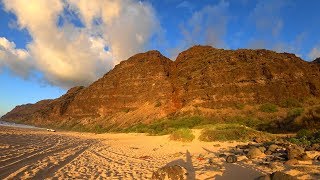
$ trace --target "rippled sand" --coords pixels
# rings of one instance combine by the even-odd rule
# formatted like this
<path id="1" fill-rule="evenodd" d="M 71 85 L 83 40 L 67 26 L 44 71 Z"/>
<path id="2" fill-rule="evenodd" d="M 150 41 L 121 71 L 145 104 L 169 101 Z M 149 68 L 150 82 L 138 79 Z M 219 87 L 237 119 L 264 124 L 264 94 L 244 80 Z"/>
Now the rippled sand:
<path id="1" fill-rule="evenodd" d="M 185 143 L 169 141 L 167 136 L 148 136 L 141 134 L 99 134 L 85 133 L 63 132 L 49 132 L 42 130 L 5 127 L 0 127 L 0 179 L 110 179 L 151 179 L 152 172 L 165 165 L 175 164 L 179 164 L 187 168 L 189 179 L 221 179 L 240 178 L 251 179 L 270 172 L 268 169 L 256 168 L 255 163 L 246 163 L 226 164 L 224 158 L 219 158 L 218 154 L 227 152 L 229 148 L 234 147 L 237 143 L 207 143 L 196 140 L 191 143 Z M 214 163 L 208 164 L 208 158 L 212 159 Z"/>

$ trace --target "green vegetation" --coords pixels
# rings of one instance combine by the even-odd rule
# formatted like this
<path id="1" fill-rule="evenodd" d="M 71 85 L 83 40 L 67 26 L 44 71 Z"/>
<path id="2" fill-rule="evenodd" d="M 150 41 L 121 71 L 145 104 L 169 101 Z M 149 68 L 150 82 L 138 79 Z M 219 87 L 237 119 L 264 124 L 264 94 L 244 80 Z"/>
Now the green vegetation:
<path id="1" fill-rule="evenodd" d="M 185 128 L 189 128 L 189 129 L 193 128 L 198 125 L 204 124 L 208 124 L 208 123 L 205 118 L 197 116 L 193 116 L 195 117 L 186 117 L 174 119 L 166 119 L 155 121 L 149 124 L 144 124 L 140 123 L 133 126 L 127 128 L 122 131 L 125 132 L 146 133 L 147 133 L 151 135 L 160 135 L 169 134 L 178 129 Z"/>
<path id="2" fill-rule="evenodd" d="M 179 129 L 174 131 L 170 134 L 170 139 L 173 140 L 185 142 L 191 142 L 195 137 L 190 129 L 185 128 L 181 128 L 183 129 Z"/>
<path id="3" fill-rule="evenodd" d="M 245 106 L 245 104 L 239 103 L 235 103 L 234 106 L 234 108 L 239 110 L 243 110 Z"/>
<path id="4" fill-rule="evenodd" d="M 199 135 L 199 140 L 204 141 L 210 142 L 211 141 L 233 141 L 231 140 L 246 141 L 251 140 L 256 137 L 261 138 L 267 139 L 271 138 L 271 135 L 258 131 L 255 130 L 242 125 L 232 124 L 219 124 L 206 129 L 202 130 L 200 137 Z"/>
<path id="5" fill-rule="evenodd" d="M 259 109 L 261 112 L 272 113 L 277 112 L 278 110 L 276 105 L 270 103 L 266 103 L 261 105 L 260 105 Z"/>
<path id="6" fill-rule="evenodd" d="M 254 128 L 263 123 L 264 123 L 263 120 L 261 120 L 257 118 L 250 117 L 236 116 L 232 116 L 234 117 L 230 117 L 226 118 L 225 123 L 228 124 L 236 124 L 243 125 Z"/>
<path id="7" fill-rule="evenodd" d="M 303 146 L 310 146 L 312 144 L 316 143 L 320 143 L 320 132 L 319 130 L 314 132 L 306 129 L 302 129 L 297 132 L 296 137 L 287 139 L 289 142 Z"/>
<path id="8" fill-rule="evenodd" d="M 288 117 L 297 117 L 301 115 L 304 111 L 304 109 L 302 108 L 293 108 L 295 109 L 291 109 L 287 114 Z"/>
<path id="9" fill-rule="evenodd" d="M 293 108 L 302 107 L 301 102 L 300 104 L 299 100 L 292 98 L 288 98 L 290 99 L 287 99 L 281 102 L 280 105 L 281 107 L 286 108 Z"/>

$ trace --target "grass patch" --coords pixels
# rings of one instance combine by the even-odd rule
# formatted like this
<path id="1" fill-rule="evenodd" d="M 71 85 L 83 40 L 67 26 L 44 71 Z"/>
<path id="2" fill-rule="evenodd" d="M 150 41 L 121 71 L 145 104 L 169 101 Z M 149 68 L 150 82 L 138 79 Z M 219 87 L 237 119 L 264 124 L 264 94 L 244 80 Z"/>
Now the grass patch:
<path id="1" fill-rule="evenodd" d="M 274 104 L 269 103 L 265 103 L 265 104 L 260 105 L 259 109 L 261 112 L 272 113 L 277 112 L 278 110 L 276 105 Z"/>
<path id="2" fill-rule="evenodd" d="M 162 135 L 169 134 L 179 129 L 181 129 L 185 128 L 190 129 L 200 125 L 207 124 L 210 122 L 206 119 L 202 117 L 198 116 L 194 116 L 192 117 L 185 117 L 168 119 L 164 119 L 152 122 L 153 123 L 148 124 L 144 124 L 140 123 L 138 124 L 124 129 L 122 132 L 128 132 L 143 133 L 147 133 L 150 135 Z"/>
<path id="3" fill-rule="evenodd" d="M 302 108 L 294 108 L 295 109 L 291 109 L 289 112 L 288 110 L 287 116 L 290 117 L 297 117 L 301 115 L 304 111 L 304 109 Z"/>
<path id="4" fill-rule="evenodd" d="M 292 98 L 288 98 L 290 99 L 283 100 L 280 104 L 281 107 L 286 108 L 293 108 L 302 107 L 302 106 L 299 100 Z"/>
<path id="5" fill-rule="evenodd" d="M 234 124 L 220 124 L 214 126 L 210 128 L 203 129 L 200 136 L 199 135 L 199 140 L 208 142 L 213 141 L 247 141 L 252 140 L 252 139 L 257 137 L 266 139 L 270 139 L 272 137 L 269 134 L 254 130 L 254 129 L 242 125 Z"/>
<path id="6" fill-rule="evenodd" d="M 239 103 L 235 103 L 234 106 L 234 108 L 239 110 L 243 110 L 245 106 L 245 104 Z"/>
<path id="7" fill-rule="evenodd" d="M 172 132 L 169 137 L 171 141 L 172 140 L 186 142 L 191 142 L 195 137 L 192 132 L 192 130 L 185 128 L 181 128 L 183 129 L 179 129 Z"/>
<path id="8" fill-rule="evenodd" d="M 243 125 L 254 128 L 255 127 L 256 127 L 261 124 L 265 122 L 257 118 L 249 117 L 237 116 L 233 116 L 231 117 L 227 117 L 225 121 L 226 124 L 236 124 Z"/>

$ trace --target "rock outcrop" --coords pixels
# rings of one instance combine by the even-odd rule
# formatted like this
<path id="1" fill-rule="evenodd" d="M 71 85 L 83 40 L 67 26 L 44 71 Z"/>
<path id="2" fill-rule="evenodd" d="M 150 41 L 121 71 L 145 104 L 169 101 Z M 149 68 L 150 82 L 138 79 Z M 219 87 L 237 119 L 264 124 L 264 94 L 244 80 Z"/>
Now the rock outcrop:
<path id="1" fill-rule="evenodd" d="M 235 103 L 258 104 L 267 102 L 278 103 L 289 98 L 302 99 L 308 97 L 320 97 L 320 64 L 304 61 L 293 54 L 275 52 L 267 50 L 250 50 L 246 49 L 230 50 L 217 49 L 209 46 L 195 46 L 177 55 L 177 59 L 173 61 L 165 57 L 159 51 L 150 51 L 132 56 L 128 60 L 123 61 L 101 78 L 87 87 L 76 87 L 71 89 L 64 95 L 54 100 L 46 100 L 33 104 L 18 106 L 0 119 L 10 121 L 18 121 L 38 125 L 49 125 L 62 126 L 73 123 L 110 125 L 125 126 L 129 124 L 140 122 L 146 122 L 179 113 L 189 107 L 198 107 L 212 109 L 230 106 Z"/>
<path id="2" fill-rule="evenodd" d="M 318 58 L 316 58 L 313 62 L 313 63 L 317 63 L 320 64 L 320 57 Z"/>

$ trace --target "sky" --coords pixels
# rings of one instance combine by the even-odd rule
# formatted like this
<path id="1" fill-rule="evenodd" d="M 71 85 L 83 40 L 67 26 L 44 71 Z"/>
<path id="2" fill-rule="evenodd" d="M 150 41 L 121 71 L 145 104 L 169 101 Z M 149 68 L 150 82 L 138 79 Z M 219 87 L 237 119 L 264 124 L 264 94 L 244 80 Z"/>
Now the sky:
<path id="1" fill-rule="evenodd" d="M 50 99 L 59 97 L 72 87 L 82 85 L 87 86 L 102 76 L 120 62 L 137 53 L 156 49 L 169 58 L 174 60 L 178 53 L 194 45 L 210 45 L 217 48 L 230 49 L 248 48 L 255 49 L 268 49 L 276 51 L 293 53 L 305 60 L 310 61 L 320 56 L 320 16 L 318 12 L 320 1 L 316 0 L 203 0 L 140 0 L 31 0 L 0 0 L 0 117 L 19 104 L 34 103 L 43 99 Z"/>

